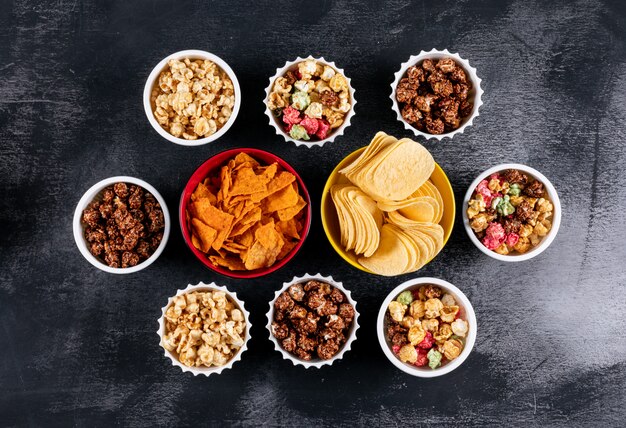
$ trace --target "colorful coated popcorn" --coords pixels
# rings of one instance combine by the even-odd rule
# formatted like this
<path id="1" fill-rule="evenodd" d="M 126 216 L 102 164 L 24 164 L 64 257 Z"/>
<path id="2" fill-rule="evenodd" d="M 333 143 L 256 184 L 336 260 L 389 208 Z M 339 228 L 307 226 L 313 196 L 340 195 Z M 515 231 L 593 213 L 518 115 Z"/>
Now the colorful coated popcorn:
<path id="1" fill-rule="evenodd" d="M 348 82 L 344 76 L 331 67 L 313 59 L 308 59 L 299 63 L 293 68 L 274 81 L 267 103 L 269 108 L 280 121 L 284 130 L 294 139 L 307 141 L 312 140 L 325 140 L 333 130 L 344 124 L 345 117 L 352 108 Z"/>
<path id="2" fill-rule="evenodd" d="M 429 366 L 433 370 L 460 356 L 469 330 L 469 324 L 465 319 L 463 310 L 458 304 L 454 296 L 445 292 L 438 286 L 428 284 L 412 290 L 406 290 L 401 293 L 389 304 L 385 324 L 387 340 L 394 354 L 403 362 L 419 367 Z"/>
<path id="3" fill-rule="evenodd" d="M 467 213 L 471 228 L 485 247 L 500 254 L 523 254 L 537 246 L 548 233 L 552 227 L 553 205 L 549 200 L 543 184 L 534 178 L 519 170 L 512 169 L 493 174 L 487 179 L 481 181 L 476 188 L 473 195 L 468 204 Z"/>

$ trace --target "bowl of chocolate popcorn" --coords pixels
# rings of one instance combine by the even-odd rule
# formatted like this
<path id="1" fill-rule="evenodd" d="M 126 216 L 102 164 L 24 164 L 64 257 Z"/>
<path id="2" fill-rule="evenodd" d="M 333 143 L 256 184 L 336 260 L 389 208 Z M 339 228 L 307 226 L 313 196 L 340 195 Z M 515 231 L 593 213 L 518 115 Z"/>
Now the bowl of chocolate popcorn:
<path id="1" fill-rule="evenodd" d="M 401 284 L 389 293 L 381 306 L 377 321 L 377 330 L 379 343 L 383 352 L 392 364 L 407 374 L 418 377 L 429 378 L 444 375 L 456 369 L 464 362 L 471 352 L 476 339 L 477 323 L 473 307 L 467 297 L 456 287 L 450 283 L 441 279 L 424 277 L 412 279 Z"/>
<path id="2" fill-rule="evenodd" d="M 559 197 L 552 183 L 542 174 L 533 168 L 520 164 L 501 164 L 488 169 L 479 175 L 470 186 L 464 198 L 462 214 L 465 229 L 470 239 L 478 249 L 487 255 L 498 260 L 510 262 L 525 261 L 537 256 L 548 248 L 557 235 L 561 221 L 561 207 Z"/>
<path id="3" fill-rule="evenodd" d="M 267 314 L 269 336 L 276 350 L 282 354 L 283 358 L 306 368 L 318 368 L 329 365 L 342 358 L 345 353 L 351 349 L 352 344 L 356 339 L 356 332 L 359 327 L 358 321 L 359 315 L 356 309 L 356 302 L 352 299 L 350 291 L 346 290 L 341 283 L 328 276 L 306 274 L 301 277 L 294 277 L 292 281 L 283 284 L 282 288 L 277 291 Z"/>
<path id="4" fill-rule="evenodd" d="M 76 207 L 73 220 L 73 232 L 76 244 L 82 255 L 94 266 L 106 272 L 118 274 L 128 274 L 144 269 L 154 262 L 164 250 L 170 233 L 171 223 L 169 212 L 163 198 L 153 186 L 140 179 L 127 176 L 115 176 L 98 182 L 85 192 Z"/>
<path id="5" fill-rule="evenodd" d="M 212 142 L 224 135 L 234 122 L 239 112 L 241 101 L 241 91 L 236 75 L 226 62 L 214 54 L 199 50 L 184 50 L 170 55 L 159 62 L 150 73 L 145 85 L 143 95 L 144 110 L 151 125 L 164 138 L 176 144 L 187 146 L 197 146 Z"/>
<path id="6" fill-rule="evenodd" d="M 162 309 L 162 315 L 158 321 L 159 327 L 157 331 L 164 354 L 172 363 L 184 372 L 190 372 L 195 376 L 200 375 L 209 376 L 213 374 L 219 374 L 224 370 L 232 368 L 234 363 L 241 360 L 241 356 L 247 349 L 247 344 L 250 338 L 250 328 L 249 313 L 244 306 L 244 302 L 238 298 L 236 293 L 230 291 L 225 287 L 214 283 L 206 284 L 201 282 L 195 285 L 190 284 L 184 289 L 178 290 L 175 296 L 169 298 L 167 303 Z"/>
<path id="7" fill-rule="evenodd" d="M 396 73 L 391 92 L 392 108 L 406 129 L 411 131 L 417 136 L 422 136 L 428 139 L 436 139 L 451 138 L 458 133 L 463 133 L 466 128 L 470 126 L 479 114 L 483 91 L 480 85 L 481 79 L 477 76 L 475 68 L 471 67 L 468 61 L 460 57 L 458 53 L 451 53 L 447 50 L 442 51 L 434 49 L 428 52 L 422 50 L 419 55 L 411 56 Z"/>
<path id="8" fill-rule="evenodd" d="M 323 58 L 310 57 L 304 58 L 299 57 L 277 69 L 276 74 L 270 78 L 269 85 L 266 89 L 265 103 L 266 107 L 265 113 L 269 119 L 269 124 L 274 128 L 277 135 L 281 135 L 286 141 L 290 141 L 299 146 L 314 147 L 333 141 L 344 132 L 351 122 L 356 102 L 354 96 L 355 92 L 349 79 L 341 68 Z"/>

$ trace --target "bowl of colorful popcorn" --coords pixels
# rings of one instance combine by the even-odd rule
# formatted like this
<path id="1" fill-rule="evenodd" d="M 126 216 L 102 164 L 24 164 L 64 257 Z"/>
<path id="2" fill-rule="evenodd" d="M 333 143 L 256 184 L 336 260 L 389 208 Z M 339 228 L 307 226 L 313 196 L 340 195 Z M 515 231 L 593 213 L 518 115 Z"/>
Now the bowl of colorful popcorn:
<path id="1" fill-rule="evenodd" d="M 247 344 L 250 338 L 250 316 L 244 305 L 234 292 L 230 292 L 227 288 L 214 283 L 208 284 L 201 282 L 195 285 L 190 284 L 183 290 L 178 290 L 175 296 L 169 298 L 166 306 L 162 308 L 162 315 L 158 321 L 159 327 L 157 331 L 165 356 L 172 361 L 172 365 L 177 366 L 184 372 L 192 372 L 194 376 L 220 374 L 223 370 L 232 368 L 233 364 L 241 359 L 242 354 L 247 350 Z"/>
<path id="2" fill-rule="evenodd" d="M 282 135 L 286 141 L 290 141 L 299 146 L 321 146 L 334 140 L 343 133 L 350 124 L 356 102 L 350 80 L 340 68 L 323 58 L 310 57 L 304 58 L 299 57 L 294 61 L 288 62 L 271 77 L 266 92 L 265 103 L 270 125 L 274 127 L 277 135 Z"/>
<path id="3" fill-rule="evenodd" d="M 465 196 L 462 213 L 465 229 L 472 242 L 485 254 L 501 261 L 516 262 L 530 259 L 540 254 L 552 243 L 558 232 L 561 220 L 561 208 L 558 195 L 554 187 L 546 177 L 533 168 L 519 164 L 502 164 L 493 167 L 480 174 L 470 186 Z"/>
<path id="4" fill-rule="evenodd" d="M 163 137 L 173 143 L 186 146 L 197 146 L 212 142 L 224 135 L 234 122 L 239 112 L 241 101 L 241 92 L 236 75 L 226 62 L 214 54 L 199 50 L 184 50 L 170 55 L 159 62 L 150 73 L 145 85 L 143 95 L 144 110 L 151 125 Z"/>
<path id="5" fill-rule="evenodd" d="M 294 277 L 291 281 L 284 283 L 282 288 L 276 292 L 267 314 L 269 335 L 276 351 L 280 352 L 283 358 L 306 368 L 320 368 L 324 366 L 331 365 L 351 349 L 352 344 L 356 339 L 356 333 L 359 327 L 356 303 L 349 292 L 341 282 L 336 281 L 330 276 L 323 276 L 319 273 L 315 275 L 306 274 L 300 277 Z"/>
<path id="6" fill-rule="evenodd" d="M 477 323 L 473 307 L 468 299 L 457 287 L 441 279 L 424 277 L 410 280 L 400 285 L 391 291 L 381 306 L 377 322 L 378 339 L 382 350 L 391 363 L 404 372 L 413 376 L 427 378 L 440 376 L 448 373 L 460 366 L 470 354 L 475 343 L 477 331 Z"/>
<path id="7" fill-rule="evenodd" d="M 441 140 L 446 137 L 451 138 L 458 133 L 463 133 L 466 128 L 470 126 L 479 114 L 479 109 L 482 104 L 482 96 L 481 79 L 477 77 L 476 69 L 470 66 L 469 61 L 460 57 L 458 53 L 451 53 L 447 50 L 432 50 L 428 52 L 422 50 L 419 55 L 411 56 L 396 73 L 391 92 L 392 108 L 406 129 L 424 138 Z"/>

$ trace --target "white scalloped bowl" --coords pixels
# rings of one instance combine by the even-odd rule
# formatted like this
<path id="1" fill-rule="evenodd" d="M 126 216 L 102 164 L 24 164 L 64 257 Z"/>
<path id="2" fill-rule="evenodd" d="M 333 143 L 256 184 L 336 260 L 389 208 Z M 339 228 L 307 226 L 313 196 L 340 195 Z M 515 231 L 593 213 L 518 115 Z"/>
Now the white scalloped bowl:
<path id="1" fill-rule="evenodd" d="M 359 314 L 356 307 L 357 303 L 352 299 L 350 291 L 344 288 L 342 283 L 336 281 L 330 276 L 323 276 L 320 274 L 311 275 L 307 273 L 301 277 L 295 277 L 289 282 L 285 282 L 280 290 L 276 291 L 274 299 L 269 304 L 270 308 L 267 314 L 268 322 L 266 326 L 268 330 L 270 340 L 273 342 L 275 350 L 281 353 L 284 359 L 292 362 L 295 366 L 300 365 L 306 368 L 318 368 L 331 365 L 336 361 L 341 360 L 344 354 L 350 350 L 353 342 L 356 340 L 356 333 L 360 326 L 358 322 Z M 310 280 L 315 280 L 329 284 L 343 292 L 354 309 L 355 315 L 348 337 L 341 350 L 330 359 L 326 360 L 319 359 L 308 361 L 303 360 L 284 350 L 273 335 L 271 325 L 274 318 L 274 304 L 279 295 L 294 284 L 304 283 Z"/>
<path id="2" fill-rule="evenodd" d="M 151 185 L 143 180 L 129 176 L 114 176 L 102 180 L 95 184 L 86 191 L 79 201 L 75 209 L 73 220 L 73 234 L 77 247 L 86 260 L 94 266 L 99 269 L 106 272 L 116 274 L 128 274 L 136 272 L 146 268 L 154 262 L 162 253 L 168 241 L 171 227 L 171 221 L 170 214 L 164 199 L 158 191 Z M 85 237 L 85 227 L 82 222 L 82 213 L 94 200 L 102 198 L 102 193 L 105 188 L 118 182 L 122 182 L 136 185 L 141 187 L 152 194 L 161 206 L 164 218 L 164 223 L 163 236 L 158 248 L 150 257 L 135 266 L 124 268 L 116 268 L 108 266 L 102 259 L 91 254 L 88 243 Z"/>
<path id="3" fill-rule="evenodd" d="M 466 128 L 472 126 L 473 122 L 479 115 L 479 108 L 483 105 L 482 96 L 484 92 L 480 85 L 482 81 L 477 75 L 476 69 L 470 65 L 468 60 L 461 58 L 458 53 L 450 53 L 447 49 L 441 50 L 432 49 L 428 52 L 422 50 L 419 55 L 412 55 L 406 62 L 402 63 L 399 71 L 394 74 L 395 78 L 391 86 L 391 91 L 392 109 L 396 114 L 398 120 L 404 124 L 405 129 L 409 130 L 417 136 L 421 136 L 427 139 L 435 139 L 440 141 L 445 138 L 452 138 L 457 134 L 463 133 Z M 442 59 L 445 58 L 451 58 L 461 65 L 472 83 L 472 89 L 469 93 L 469 98 L 473 99 L 473 106 L 472 113 L 467 117 L 463 119 L 460 127 L 450 132 L 442 134 L 431 134 L 423 132 L 419 130 L 409 123 L 402 117 L 400 108 L 395 96 L 398 83 L 406 74 L 407 69 L 412 66 L 419 64 L 426 59 Z"/>
<path id="4" fill-rule="evenodd" d="M 162 309 L 162 314 L 158 321 L 159 327 L 156 333 L 159 337 L 160 345 L 163 350 L 166 357 L 169 358 L 173 366 L 177 366 L 184 372 L 190 372 L 195 376 L 200 375 L 209 376 L 213 374 L 218 374 L 227 369 L 231 369 L 234 363 L 241 360 L 242 354 L 248 349 L 247 345 L 250 338 L 250 334 L 251 324 L 249 319 L 250 315 L 244 306 L 244 302 L 240 300 L 235 292 L 231 292 L 224 286 L 219 286 L 213 282 L 206 284 L 201 281 L 195 285 L 190 284 L 184 289 L 178 289 L 175 296 L 168 298 L 168 302 Z M 162 344 L 162 340 L 165 332 L 165 324 L 164 319 L 166 310 L 172 303 L 173 297 L 185 294 L 196 291 L 214 291 L 216 290 L 225 291 L 227 298 L 231 299 L 237 307 L 243 313 L 246 325 L 244 343 L 234 356 L 223 366 L 215 367 L 190 367 L 186 366 L 180 362 L 175 354 L 165 349 Z"/>
<path id="5" fill-rule="evenodd" d="M 332 142 L 339 136 L 344 134 L 345 129 L 350 126 L 351 120 L 355 113 L 355 106 L 357 102 L 355 98 L 355 91 L 351 84 L 351 79 L 345 74 L 344 70 L 336 66 L 334 62 L 329 62 L 322 57 L 318 58 L 311 56 L 305 58 L 297 57 L 295 61 L 288 62 L 281 68 L 277 68 L 276 74 L 269 79 L 269 84 L 265 91 L 266 95 L 264 100 L 265 108 L 265 113 L 269 119 L 269 123 L 275 130 L 276 134 L 281 136 L 288 142 L 292 142 L 297 146 L 303 146 L 307 147 L 322 146 L 328 142 Z M 296 140 L 286 133 L 278 119 L 268 107 L 268 102 L 270 93 L 276 79 L 284 75 L 288 70 L 294 68 L 299 62 L 312 59 L 325 65 L 332 67 L 336 72 L 340 73 L 347 79 L 351 103 L 351 109 L 346 115 L 342 124 L 331 132 L 326 139 L 317 141 L 310 141 Z"/>
<path id="6" fill-rule="evenodd" d="M 429 378 L 441 376 L 451 372 L 457 368 L 465 361 L 472 351 L 477 337 L 477 322 L 475 313 L 472 305 L 469 300 L 462 291 L 452 284 L 448 282 L 437 278 L 426 277 L 412 279 L 405 282 L 396 287 L 387 295 L 380 308 L 377 320 L 377 333 L 380 346 L 387 359 L 395 366 L 402 371 L 410 375 L 423 378 Z M 389 304 L 402 292 L 406 290 L 413 290 L 424 284 L 431 284 L 436 285 L 445 291 L 453 295 L 458 304 L 462 307 L 465 312 L 465 318 L 469 327 L 464 347 L 459 356 L 455 359 L 436 369 L 432 369 L 428 366 L 424 367 L 419 367 L 403 362 L 394 354 L 386 337 L 385 326 L 385 317 Z"/>
<path id="7" fill-rule="evenodd" d="M 535 169 L 522 164 L 507 163 L 494 166 L 486 170 L 479 174 L 469 187 L 464 198 L 462 208 L 462 215 L 464 227 L 468 236 L 474 245 L 482 252 L 488 256 L 497 260 L 507 262 L 519 262 L 531 259 L 539 255 L 549 247 L 556 237 L 560 227 L 562 210 L 558 194 L 554 186 L 545 176 Z M 488 178 L 492 174 L 509 169 L 517 169 L 531 176 L 543 184 L 548 195 L 548 199 L 553 205 L 552 227 L 545 237 L 541 240 L 537 246 L 522 254 L 516 253 L 504 255 L 489 249 L 482 244 L 471 227 L 467 212 L 469 202 L 476 188 L 481 181 Z"/>
<path id="8" fill-rule="evenodd" d="M 157 133 L 169 141 L 176 144 L 184 146 L 200 146 L 215 141 L 225 134 L 235 121 L 240 109 L 242 95 L 238 80 L 233 70 L 223 59 L 212 53 L 200 50 L 183 50 L 172 54 L 161 60 L 154 68 L 148 77 L 145 84 L 143 94 L 143 103 L 145 112 L 148 120 Z M 183 138 L 176 137 L 170 133 L 160 125 L 154 116 L 151 98 L 152 89 L 158 80 L 159 75 L 167 65 L 170 59 L 174 59 L 181 60 L 186 58 L 195 59 L 209 60 L 213 62 L 226 73 L 233 83 L 235 99 L 235 103 L 230 117 L 224 125 L 212 135 L 194 140 L 187 140 Z"/>

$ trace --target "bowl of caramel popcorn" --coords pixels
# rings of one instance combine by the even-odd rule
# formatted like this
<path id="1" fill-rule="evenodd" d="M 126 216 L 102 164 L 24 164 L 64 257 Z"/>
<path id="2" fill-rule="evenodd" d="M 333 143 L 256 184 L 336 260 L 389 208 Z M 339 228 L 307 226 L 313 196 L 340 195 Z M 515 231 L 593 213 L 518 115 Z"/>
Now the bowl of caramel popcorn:
<path id="1" fill-rule="evenodd" d="M 250 328 L 249 313 L 235 293 L 223 286 L 201 283 L 190 285 L 183 290 L 178 290 L 175 296 L 169 298 L 166 306 L 162 308 L 162 315 L 158 322 L 159 326 L 157 333 L 166 357 L 170 359 L 173 365 L 181 368 L 183 372 L 192 372 L 194 376 L 203 375 L 220 374 L 223 370 L 232 368 L 233 364 L 241 359 L 241 355 L 247 350 L 247 344 L 250 338 Z"/>
<path id="2" fill-rule="evenodd" d="M 447 50 L 432 50 L 428 52 L 422 50 L 419 55 L 411 56 L 396 73 L 391 92 L 392 108 L 406 129 L 411 131 L 417 136 L 422 136 L 428 139 L 436 139 L 451 138 L 458 133 L 463 133 L 466 128 L 470 126 L 479 114 L 479 109 L 482 104 L 482 96 L 481 79 L 477 76 L 475 68 L 471 67 L 468 61 L 460 57 L 458 53 L 451 53 Z"/>
<path id="3" fill-rule="evenodd" d="M 241 91 L 235 74 L 227 63 L 214 54 L 199 50 L 185 50 L 170 55 L 158 63 L 149 75 L 144 88 L 143 99 L 145 112 L 150 123 L 161 136 L 176 144 L 187 146 L 196 146 L 213 142 L 226 133 L 236 119 L 241 103 Z"/>
<path id="4" fill-rule="evenodd" d="M 299 146 L 314 147 L 333 141 L 344 132 L 351 122 L 356 102 L 350 80 L 339 67 L 323 58 L 310 57 L 304 58 L 299 57 L 279 68 L 274 76 L 270 78 L 269 85 L 266 89 L 265 106 L 270 125 L 275 128 L 276 134 Z"/>
<path id="5" fill-rule="evenodd" d="M 471 353 L 476 339 L 477 325 L 475 313 L 469 300 L 457 287 L 441 279 L 424 277 L 412 279 L 400 285 L 390 292 L 380 308 L 377 323 L 377 328 L 379 343 L 385 355 L 392 364 L 409 375 L 427 378 L 440 376 L 448 373 L 459 367 Z"/>
<path id="6" fill-rule="evenodd" d="M 546 177 L 533 168 L 520 164 L 503 164 L 492 167 L 480 174 L 470 186 L 465 196 L 462 210 L 464 226 L 468 235 L 477 248 L 487 255 L 498 260 L 510 262 L 524 261 L 535 257 L 547 249 L 557 235 L 561 220 L 561 209 L 559 197 L 554 187 Z"/>

